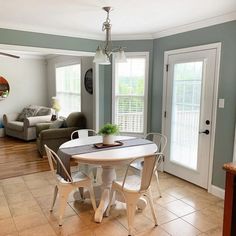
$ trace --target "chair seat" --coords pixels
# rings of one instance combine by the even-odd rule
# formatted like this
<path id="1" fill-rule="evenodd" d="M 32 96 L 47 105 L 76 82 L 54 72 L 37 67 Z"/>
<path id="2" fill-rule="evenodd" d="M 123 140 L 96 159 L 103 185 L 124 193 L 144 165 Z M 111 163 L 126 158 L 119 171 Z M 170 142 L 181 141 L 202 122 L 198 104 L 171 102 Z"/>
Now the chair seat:
<path id="1" fill-rule="evenodd" d="M 136 175 L 130 175 L 132 176 L 127 176 L 124 186 L 124 190 L 128 192 L 136 191 L 136 192 L 140 190 L 141 180 L 140 176 Z M 123 180 L 121 181 L 114 181 L 113 184 L 116 188 L 121 189 L 122 189 L 122 186 Z"/>
<path id="2" fill-rule="evenodd" d="M 87 180 L 89 180 L 89 177 L 83 173 L 81 172 L 72 172 L 71 175 L 72 178 L 74 183 L 77 182 Z M 67 184 L 71 183 L 66 181 L 66 180 L 59 175 L 57 175 L 57 178 L 60 183 L 66 184 L 69 183 Z"/>

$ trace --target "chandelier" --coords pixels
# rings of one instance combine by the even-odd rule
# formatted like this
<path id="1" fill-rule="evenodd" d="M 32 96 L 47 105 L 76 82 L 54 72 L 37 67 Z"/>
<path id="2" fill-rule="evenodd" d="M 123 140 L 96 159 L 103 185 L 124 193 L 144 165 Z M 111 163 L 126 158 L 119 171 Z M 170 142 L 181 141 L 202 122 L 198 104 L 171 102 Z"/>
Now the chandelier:
<path id="1" fill-rule="evenodd" d="M 111 64 L 110 59 L 111 54 L 114 53 L 115 53 L 116 61 L 119 62 L 126 62 L 126 57 L 124 51 L 125 50 L 121 47 L 112 49 L 111 36 L 111 21 L 109 17 L 109 14 L 112 9 L 111 7 L 103 7 L 102 9 L 106 11 L 107 13 L 107 17 L 105 22 L 104 22 L 101 30 L 106 32 L 106 38 L 104 47 L 98 46 L 98 47 L 95 54 L 93 62 L 99 64 L 103 65 L 107 65 Z"/>

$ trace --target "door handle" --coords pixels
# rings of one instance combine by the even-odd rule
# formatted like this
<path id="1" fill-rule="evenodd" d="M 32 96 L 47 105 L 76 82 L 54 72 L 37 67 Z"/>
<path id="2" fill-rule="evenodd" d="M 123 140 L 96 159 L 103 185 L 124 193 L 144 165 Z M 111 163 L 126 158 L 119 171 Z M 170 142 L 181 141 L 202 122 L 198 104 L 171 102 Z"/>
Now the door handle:
<path id="1" fill-rule="evenodd" d="M 211 132 L 207 129 L 204 131 L 200 131 L 199 134 L 201 134 L 203 133 L 207 135 Z"/>

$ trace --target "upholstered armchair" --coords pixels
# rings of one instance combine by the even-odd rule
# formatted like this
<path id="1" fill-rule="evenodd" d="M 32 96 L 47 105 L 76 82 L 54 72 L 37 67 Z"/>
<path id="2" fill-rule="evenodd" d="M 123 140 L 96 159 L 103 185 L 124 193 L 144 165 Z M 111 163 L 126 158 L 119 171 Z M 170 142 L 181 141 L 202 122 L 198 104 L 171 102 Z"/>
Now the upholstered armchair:
<path id="1" fill-rule="evenodd" d="M 81 129 L 85 129 L 86 127 L 86 119 L 83 113 L 79 112 L 73 112 L 66 118 L 61 126 L 57 128 L 52 124 L 45 124 L 41 123 L 36 125 L 37 139 L 37 144 L 38 150 L 41 155 L 41 156 L 45 156 L 46 154 L 44 146 L 45 144 L 51 149 L 56 152 L 61 144 L 71 139 L 71 133 L 76 130 Z"/>
<path id="2" fill-rule="evenodd" d="M 5 131 L 6 135 L 21 139 L 27 141 L 36 139 L 36 124 L 44 122 L 48 122 L 49 123 L 51 119 L 52 113 L 53 112 L 51 108 L 41 106 L 37 106 L 33 105 L 26 108 L 26 109 L 30 109 L 34 110 L 34 114 L 32 113 L 30 117 L 21 117 L 21 119 L 19 119 L 20 115 L 21 114 L 17 112 L 9 114 L 4 114 L 3 117 L 3 122 L 5 129 Z"/>

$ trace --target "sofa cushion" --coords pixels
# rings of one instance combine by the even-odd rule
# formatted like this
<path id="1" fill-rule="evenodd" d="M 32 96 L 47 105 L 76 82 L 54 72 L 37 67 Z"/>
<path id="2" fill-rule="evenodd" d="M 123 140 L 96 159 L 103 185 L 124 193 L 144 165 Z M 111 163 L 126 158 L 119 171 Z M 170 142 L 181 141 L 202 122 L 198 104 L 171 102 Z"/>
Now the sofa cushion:
<path id="1" fill-rule="evenodd" d="M 10 130 L 11 129 L 19 131 L 23 131 L 24 127 L 23 128 L 24 123 L 19 121 L 12 121 L 8 123 L 7 126 Z"/>
<path id="2" fill-rule="evenodd" d="M 36 114 L 37 110 L 35 108 L 31 108 L 27 107 L 25 108 L 24 108 L 18 116 L 16 120 L 16 121 L 20 121 L 23 122 L 25 118 L 34 116 Z"/>
<path id="3" fill-rule="evenodd" d="M 36 116 L 41 116 L 50 115 L 51 113 L 51 108 L 43 107 L 41 107 L 41 109 L 40 107 L 35 115 Z"/>
<path id="4" fill-rule="evenodd" d="M 59 120 L 56 120 L 50 124 L 49 128 L 51 129 L 60 128 L 61 128 L 64 122 L 64 120 L 63 120 L 57 119 Z"/>

